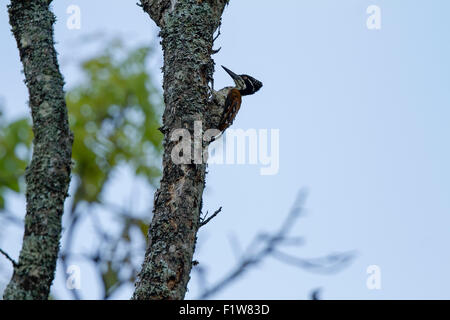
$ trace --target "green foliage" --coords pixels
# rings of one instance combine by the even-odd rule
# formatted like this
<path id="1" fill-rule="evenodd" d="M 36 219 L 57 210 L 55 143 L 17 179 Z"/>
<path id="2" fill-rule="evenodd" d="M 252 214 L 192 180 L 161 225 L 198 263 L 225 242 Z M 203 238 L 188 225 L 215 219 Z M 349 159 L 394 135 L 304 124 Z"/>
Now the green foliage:
<path id="1" fill-rule="evenodd" d="M 84 62 L 82 68 L 87 79 L 80 85 L 69 92 L 66 99 L 69 110 L 71 128 L 75 136 L 73 148 L 73 158 L 75 162 L 74 173 L 79 177 L 76 192 L 74 198 L 75 205 L 80 201 L 97 202 L 103 188 L 113 169 L 121 163 L 127 163 L 134 169 L 136 174 L 144 176 L 151 184 L 155 185 L 160 174 L 157 163 L 161 150 L 162 134 L 158 131 L 161 106 L 160 94 L 150 81 L 145 65 L 150 49 L 145 47 L 128 52 L 121 59 L 120 55 L 125 53 L 121 45 L 117 44 L 110 48 L 102 55 Z"/>
<path id="2" fill-rule="evenodd" d="M 69 122 L 75 138 L 73 147 L 74 173 L 77 182 L 73 199 L 73 209 L 80 201 L 99 202 L 99 197 L 108 179 L 113 171 L 118 165 L 126 163 L 131 166 L 137 175 L 144 176 L 150 184 L 155 185 L 160 174 L 159 163 L 161 152 L 162 134 L 158 131 L 162 103 L 160 94 L 151 81 L 146 66 L 146 61 L 151 51 L 147 46 L 128 51 L 118 41 L 106 48 L 104 54 L 86 61 L 81 65 L 86 80 L 68 92 L 66 99 L 69 112 Z M 4 192 L 8 189 L 17 192 L 24 191 L 19 188 L 19 179 L 23 174 L 30 157 L 32 136 L 30 124 L 27 119 L 20 119 L 8 124 L 0 122 L 0 209 L 4 207 Z"/>
<path id="3" fill-rule="evenodd" d="M 20 192 L 22 188 L 21 187 L 20 179 L 23 175 L 25 169 L 27 165 L 29 157 L 32 138 L 31 128 L 27 119 L 20 119 L 8 124 L 3 121 L 0 121 L 0 209 L 5 208 L 5 193 L 8 189 L 16 192 Z"/>

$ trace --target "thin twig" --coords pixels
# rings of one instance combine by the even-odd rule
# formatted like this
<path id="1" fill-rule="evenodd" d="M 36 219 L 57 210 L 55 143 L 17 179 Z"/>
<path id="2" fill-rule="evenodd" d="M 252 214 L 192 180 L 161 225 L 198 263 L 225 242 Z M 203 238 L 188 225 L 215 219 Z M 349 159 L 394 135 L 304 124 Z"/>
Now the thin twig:
<path id="1" fill-rule="evenodd" d="M 219 21 L 218 31 L 217 35 L 213 38 L 213 44 L 221 34 L 221 30 L 222 20 Z"/>
<path id="2" fill-rule="evenodd" d="M 278 260 L 283 262 L 287 264 L 293 265 L 305 269 L 307 269 L 312 272 L 321 273 L 325 274 L 334 273 L 340 270 L 350 262 L 354 258 L 356 254 L 352 251 L 335 254 L 331 254 L 323 257 L 317 258 L 303 258 L 295 257 L 277 250 L 272 251 L 272 256 Z"/>
<path id="3" fill-rule="evenodd" d="M 221 34 L 221 27 L 222 21 L 220 20 L 218 28 L 218 32 L 216 36 L 213 39 L 213 43 L 215 43 L 215 42 Z M 221 49 L 221 47 L 219 47 L 219 48 L 215 50 L 216 49 L 211 49 L 211 54 L 213 55 L 218 53 Z"/>
<path id="4" fill-rule="evenodd" d="M 4 255 L 13 265 L 15 267 L 19 266 L 18 265 L 18 263 L 13 259 L 4 251 L 0 248 L 0 253 Z"/>
<path id="5" fill-rule="evenodd" d="M 222 207 L 219 208 L 219 209 L 215 211 L 213 215 L 212 215 L 208 218 L 207 219 L 208 213 L 208 211 L 205 216 L 201 221 L 200 223 L 200 227 L 201 227 L 207 224 L 208 223 L 214 218 L 222 211 Z"/>
<path id="6" fill-rule="evenodd" d="M 213 295 L 227 286 L 243 275 L 249 268 L 251 266 L 259 264 L 264 258 L 271 254 L 275 249 L 285 238 L 290 229 L 294 224 L 295 220 L 300 216 L 303 210 L 303 205 L 306 198 L 306 191 L 302 190 L 298 195 L 296 199 L 295 204 L 277 232 L 273 235 L 261 234 L 257 235 L 246 249 L 240 262 L 234 267 L 232 271 L 221 280 L 214 285 L 202 292 L 199 299 L 205 299 Z M 260 249 L 256 250 L 259 245 Z M 263 244 L 261 248 L 261 243 Z"/>
<path id="7" fill-rule="evenodd" d="M 219 49 L 212 49 L 211 51 L 211 55 L 215 55 L 215 54 L 219 53 L 222 48 L 222 47 L 217 48 Z"/>

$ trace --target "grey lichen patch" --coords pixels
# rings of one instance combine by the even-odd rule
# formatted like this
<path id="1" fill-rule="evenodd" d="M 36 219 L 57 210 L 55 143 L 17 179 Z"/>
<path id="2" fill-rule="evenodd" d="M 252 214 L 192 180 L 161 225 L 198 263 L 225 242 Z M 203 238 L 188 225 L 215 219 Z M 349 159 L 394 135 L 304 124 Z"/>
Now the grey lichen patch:
<path id="1" fill-rule="evenodd" d="M 173 288 L 170 284 L 172 279 L 176 279 L 177 274 L 164 259 L 156 259 L 157 263 L 144 263 L 143 268 L 141 272 L 141 276 L 143 280 L 139 287 L 138 285 L 135 292 L 135 296 L 140 296 L 149 294 L 160 299 L 170 299 Z M 157 252 L 152 252 L 151 255 L 161 257 Z M 154 286 L 155 282 L 158 282 L 158 286 Z M 147 281 L 151 279 L 154 281 Z"/>
<path id="2" fill-rule="evenodd" d="M 39 117 L 44 118 L 45 118 L 52 114 L 52 108 L 48 102 L 46 101 L 44 101 L 39 107 Z"/>
<path id="3" fill-rule="evenodd" d="M 20 38 L 20 44 L 24 49 L 30 46 L 32 42 L 30 38 L 26 34 L 24 35 Z"/>

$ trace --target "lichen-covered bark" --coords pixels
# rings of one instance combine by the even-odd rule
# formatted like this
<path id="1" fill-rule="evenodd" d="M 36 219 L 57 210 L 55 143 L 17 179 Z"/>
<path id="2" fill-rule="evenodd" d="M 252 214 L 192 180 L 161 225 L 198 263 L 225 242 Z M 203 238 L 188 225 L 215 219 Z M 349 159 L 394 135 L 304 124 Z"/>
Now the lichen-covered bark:
<path id="1" fill-rule="evenodd" d="M 29 102 L 33 121 L 34 145 L 32 160 L 26 171 L 27 191 L 26 189 L 27 209 L 25 220 L 25 229 L 21 252 L 11 280 L 4 292 L 4 299 L 47 299 L 54 276 L 59 248 L 61 229 L 61 218 L 70 180 L 72 135 L 69 129 L 67 111 L 63 89 L 64 81 L 59 69 L 53 38 L 53 26 L 55 18 L 49 7 L 51 0 L 12 0 L 8 8 L 12 31 L 15 37 L 24 69 L 25 80 L 29 93 Z"/>
<path id="2" fill-rule="evenodd" d="M 206 164 L 197 164 L 177 165 L 172 162 L 171 153 L 175 143 L 169 140 L 173 129 L 186 128 L 193 134 L 194 121 L 202 121 L 206 130 L 212 119 L 216 119 L 221 110 L 209 102 L 210 92 L 208 83 L 212 77 L 214 66 L 211 56 L 213 43 L 213 34 L 219 25 L 221 16 L 227 0 L 142 0 L 141 5 L 161 29 L 162 46 L 164 53 L 163 82 L 165 106 L 162 129 L 164 136 L 163 174 L 160 186 L 155 195 L 153 218 L 148 235 L 149 243 L 134 294 L 132 299 L 183 299 L 190 276 L 202 203 L 202 196 L 205 184 Z"/>

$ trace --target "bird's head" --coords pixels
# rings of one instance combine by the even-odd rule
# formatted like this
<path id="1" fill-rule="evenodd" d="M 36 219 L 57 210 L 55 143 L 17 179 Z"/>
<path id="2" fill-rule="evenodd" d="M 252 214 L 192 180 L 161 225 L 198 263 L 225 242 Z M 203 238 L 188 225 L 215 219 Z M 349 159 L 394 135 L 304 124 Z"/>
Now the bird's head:
<path id="1" fill-rule="evenodd" d="M 264 85 L 260 81 L 248 75 L 242 74 L 244 75 L 238 75 L 233 72 L 227 68 L 223 66 L 221 67 L 231 76 L 235 83 L 237 88 L 243 96 L 248 95 L 250 95 L 255 93 Z"/>

